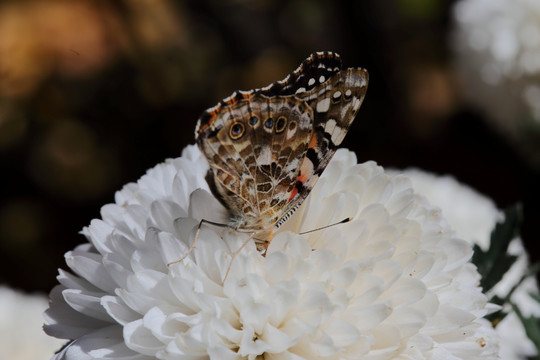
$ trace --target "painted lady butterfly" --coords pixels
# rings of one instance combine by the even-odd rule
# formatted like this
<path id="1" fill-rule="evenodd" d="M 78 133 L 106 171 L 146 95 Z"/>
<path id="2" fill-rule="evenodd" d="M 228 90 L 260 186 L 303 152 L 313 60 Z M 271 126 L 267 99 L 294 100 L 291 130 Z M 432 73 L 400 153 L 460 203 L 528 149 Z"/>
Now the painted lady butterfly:
<path id="1" fill-rule="evenodd" d="M 196 142 L 206 157 L 210 167 L 206 178 L 212 192 L 229 211 L 230 218 L 228 226 L 238 231 L 251 233 L 260 250 L 266 249 L 272 237 L 273 232 L 285 222 L 307 197 L 344 138 L 364 98 L 368 82 L 368 73 L 363 69 L 355 68 L 341 69 L 340 55 L 330 52 L 317 52 L 308 57 L 299 67 L 284 79 L 262 88 L 249 91 L 238 91 L 203 113 L 198 121 L 196 129 Z"/>

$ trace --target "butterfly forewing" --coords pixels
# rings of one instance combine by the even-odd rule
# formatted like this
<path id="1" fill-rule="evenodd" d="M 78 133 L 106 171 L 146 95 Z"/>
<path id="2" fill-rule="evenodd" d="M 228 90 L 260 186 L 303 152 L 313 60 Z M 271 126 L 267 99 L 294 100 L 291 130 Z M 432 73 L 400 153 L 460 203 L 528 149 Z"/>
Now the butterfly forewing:
<path id="1" fill-rule="evenodd" d="M 281 226 L 290 215 L 306 198 L 329 162 L 348 131 L 364 98 L 367 89 L 368 75 L 364 69 L 346 69 L 333 76 L 328 82 L 321 86 L 297 95 L 297 96 L 308 103 L 314 114 L 314 121 L 312 135 L 309 142 L 307 152 L 300 165 L 300 171 L 295 188 L 296 193 L 289 203 L 283 216 L 275 227 Z"/>
<path id="2" fill-rule="evenodd" d="M 294 95 L 301 92 L 309 91 L 319 86 L 341 70 L 341 60 L 338 54 L 330 52 L 318 52 L 310 55 L 306 60 L 304 60 L 298 68 L 282 80 L 273 83 L 261 89 L 254 90 L 254 92 L 260 93 L 266 96 L 283 96 Z"/>

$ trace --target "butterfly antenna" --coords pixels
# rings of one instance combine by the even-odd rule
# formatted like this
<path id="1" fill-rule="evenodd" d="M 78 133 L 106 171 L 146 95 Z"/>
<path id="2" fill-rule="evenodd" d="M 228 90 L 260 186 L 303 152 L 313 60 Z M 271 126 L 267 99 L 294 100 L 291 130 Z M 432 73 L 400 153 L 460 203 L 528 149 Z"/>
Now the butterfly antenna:
<path id="1" fill-rule="evenodd" d="M 353 218 L 352 217 L 348 217 L 338 222 L 331 224 L 327 225 L 317 228 L 303 232 L 299 233 L 299 235 L 303 235 L 314 232 L 326 229 L 327 228 L 342 224 L 348 223 L 348 222 L 352 221 Z"/>

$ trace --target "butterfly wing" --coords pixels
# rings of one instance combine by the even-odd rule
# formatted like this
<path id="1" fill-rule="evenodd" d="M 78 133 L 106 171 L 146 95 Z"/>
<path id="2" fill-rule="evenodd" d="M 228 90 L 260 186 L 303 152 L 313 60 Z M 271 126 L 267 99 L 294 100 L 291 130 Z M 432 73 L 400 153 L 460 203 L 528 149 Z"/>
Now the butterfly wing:
<path id="1" fill-rule="evenodd" d="M 313 109 L 314 121 L 312 134 L 308 144 L 306 155 L 302 160 L 293 195 L 290 202 L 285 210 L 285 214 L 276 224 L 276 228 L 282 225 L 301 204 L 309 194 L 312 189 L 346 135 L 361 105 L 366 93 L 368 81 L 368 72 L 362 69 L 349 68 L 334 75 L 325 83 L 308 91 L 297 93 L 297 97 L 303 100 Z"/>
<path id="2" fill-rule="evenodd" d="M 253 90 L 257 93 L 267 96 L 285 96 L 294 95 L 300 92 L 310 91 L 314 88 L 319 86 L 325 82 L 340 71 L 342 66 L 341 58 L 338 54 L 331 52 L 317 52 L 312 54 L 301 63 L 299 67 L 282 80 L 273 83 L 261 89 Z"/>
<path id="3" fill-rule="evenodd" d="M 331 52 L 315 52 L 303 61 L 299 67 L 283 79 L 275 82 L 263 88 L 246 91 L 236 91 L 228 97 L 222 100 L 214 106 L 204 111 L 198 120 L 195 132 L 195 139 L 209 131 L 219 131 L 223 123 L 216 120 L 218 116 L 224 109 L 241 101 L 249 99 L 255 95 L 260 95 L 270 98 L 295 95 L 302 92 L 308 92 L 319 86 L 333 76 L 341 71 L 341 60 L 338 54 Z"/>
<path id="4" fill-rule="evenodd" d="M 345 136 L 364 98 L 368 80 L 367 71 L 360 69 L 341 70 L 341 61 L 339 55 L 329 52 L 319 52 L 311 55 L 294 71 L 285 78 L 266 87 L 246 92 L 238 91 L 203 113 L 199 119 L 196 130 L 197 143 L 209 162 L 210 168 L 207 178 L 210 187 L 217 198 L 229 209 L 231 216 L 230 225 L 240 230 L 257 231 L 279 227 L 306 198 Z"/>
<path id="5" fill-rule="evenodd" d="M 231 226 L 243 230 L 258 230 L 271 228 L 281 216 L 291 197 L 300 169 L 300 164 L 307 152 L 307 146 L 312 133 L 313 119 L 312 109 L 304 102 L 291 96 L 270 98 L 257 94 L 251 97 L 223 107 L 214 120 L 213 127 L 208 127 L 205 132 L 198 134 L 197 143 L 209 162 L 210 168 L 207 178 L 210 187 L 215 195 L 231 212 Z"/>

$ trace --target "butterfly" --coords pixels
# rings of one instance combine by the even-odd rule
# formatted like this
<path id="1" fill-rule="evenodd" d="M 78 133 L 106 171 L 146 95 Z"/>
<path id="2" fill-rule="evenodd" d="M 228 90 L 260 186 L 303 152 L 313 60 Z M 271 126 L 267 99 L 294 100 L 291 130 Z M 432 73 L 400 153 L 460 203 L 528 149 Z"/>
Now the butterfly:
<path id="1" fill-rule="evenodd" d="M 251 233 L 260 251 L 266 249 L 275 231 L 290 218 L 308 196 L 348 131 L 364 99 L 368 82 L 368 72 L 360 68 L 342 68 L 340 56 L 332 52 L 318 52 L 312 54 L 295 70 L 286 77 L 265 87 L 248 91 L 237 91 L 202 113 L 197 123 L 195 134 L 196 143 L 210 164 L 206 179 L 213 194 L 229 211 L 229 221 L 227 226 L 241 232 Z"/>

